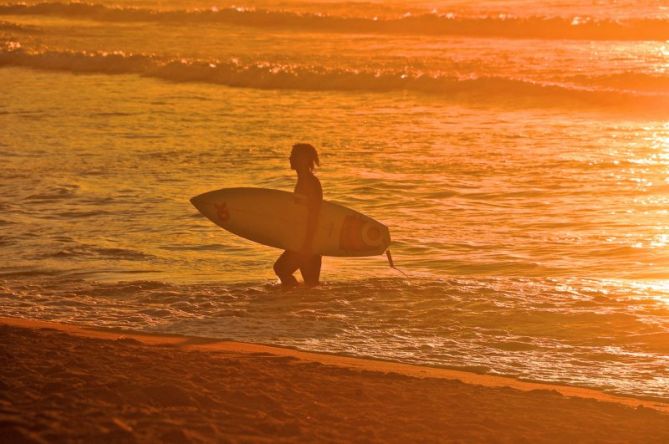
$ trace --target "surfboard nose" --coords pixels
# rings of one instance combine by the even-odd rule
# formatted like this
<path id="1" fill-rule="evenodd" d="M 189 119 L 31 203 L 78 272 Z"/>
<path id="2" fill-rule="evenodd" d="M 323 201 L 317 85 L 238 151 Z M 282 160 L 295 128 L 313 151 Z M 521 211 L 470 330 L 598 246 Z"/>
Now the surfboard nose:
<path id="1" fill-rule="evenodd" d="M 196 195 L 198 196 L 191 197 L 189 200 L 192 205 L 199 210 L 200 209 L 200 205 L 199 204 L 201 201 L 201 196 L 203 195 Z"/>
<path id="2" fill-rule="evenodd" d="M 190 198 L 190 203 L 197 209 L 202 213 L 205 208 L 205 206 L 206 196 L 211 193 L 210 192 L 204 193 L 203 193 Z"/>

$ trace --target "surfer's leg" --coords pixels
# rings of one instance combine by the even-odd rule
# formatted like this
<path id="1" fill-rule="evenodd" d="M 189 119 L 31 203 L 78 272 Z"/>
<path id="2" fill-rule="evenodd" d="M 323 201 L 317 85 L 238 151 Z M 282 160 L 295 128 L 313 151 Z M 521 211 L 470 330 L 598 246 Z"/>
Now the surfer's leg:
<path id="1" fill-rule="evenodd" d="M 273 268 L 276 275 L 280 278 L 281 282 L 284 287 L 291 287 L 299 284 L 293 274 L 300 266 L 301 262 L 301 257 L 296 253 L 288 251 L 284 251 L 274 264 Z"/>
<path id="2" fill-rule="evenodd" d="M 305 285 L 310 286 L 315 286 L 319 284 L 319 280 L 322 261 L 322 256 L 318 255 L 314 255 L 303 260 L 300 266 L 300 271 L 302 275 Z"/>

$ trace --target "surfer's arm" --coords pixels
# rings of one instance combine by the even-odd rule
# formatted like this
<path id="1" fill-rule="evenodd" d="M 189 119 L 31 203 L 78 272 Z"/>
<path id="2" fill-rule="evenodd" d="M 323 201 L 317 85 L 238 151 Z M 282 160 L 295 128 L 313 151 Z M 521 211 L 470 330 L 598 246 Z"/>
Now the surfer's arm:
<path id="1" fill-rule="evenodd" d="M 322 200 L 322 190 L 321 185 L 317 178 L 315 178 L 312 188 L 307 196 L 307 207 L 308 211 L 307 216 L 307 223 L 305 240 L 303 245 L 302 252 L 306 254 L 311 254 L 312 243 L 316 232 Z"/>

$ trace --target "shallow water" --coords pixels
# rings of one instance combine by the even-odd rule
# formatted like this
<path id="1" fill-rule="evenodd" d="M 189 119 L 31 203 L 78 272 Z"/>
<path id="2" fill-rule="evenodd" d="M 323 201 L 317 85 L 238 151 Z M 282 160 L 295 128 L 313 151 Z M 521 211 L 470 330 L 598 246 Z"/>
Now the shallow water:
<path id="1" fill-rule="evenodd" d="M 448 33 L 392 32 L 377 28 L 362 34 L 344 19 L 340 29 L 313 29 L 314 12 L 386 20 L 431 13 L 436 1 L 361 7 L 335 3 L 257 3 L 258 8 L 281 9 L 282 26 L 241 23 L 205 15 L 194 21 L 187 11 L 201 3 L 138 3 L 144 10 L 176 10 L 170 17 L 133 18 L 134 10 L 121 9 L 112 20 L 88 9 L 76 14 L 65 4 L 19 14 L 1 8 L 0 93 L 0 191 L 0 314 L 154 331 L 211 336 L 510 375 L 526 379 L 589 386 L 631 395 L 669 400 L 669 201 L 668 44 L 632 33 L 598 40 L 553 38 L 519 39 Z M 229 235 L 198 215 L 187 200 L 194 195 L 220 187 L 253 186 L 292 190 L 294 179 L 286 161 L 291 144 L 308 141 L 320 148 L 325 196 L 373 216 L 390 226 L 395 260 L 408 278 L 387 267 L 384 258 L 325 259 L 321 289 L 280 292 L 270 266 L 279 252 Z M 598 9 L 553 2 L 535 14 L 518 4 L 486 3 L 479 11 L 446 1 L 439 9 L 481 21 L 483 13 L 572 18 L 586 14 L 602 20 L 666 18 L 657 3 L 604 5 Z"/>

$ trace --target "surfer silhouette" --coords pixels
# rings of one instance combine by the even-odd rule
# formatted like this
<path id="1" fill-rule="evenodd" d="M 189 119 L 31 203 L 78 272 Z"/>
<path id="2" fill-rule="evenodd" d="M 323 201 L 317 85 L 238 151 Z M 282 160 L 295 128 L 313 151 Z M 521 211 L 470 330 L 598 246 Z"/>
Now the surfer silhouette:
<path id="1" fill-rule="evenodd" d="M 312 145 L 303 143 L 293 145 L 290 157 L 290 167 L 297 172 L 297 182 L 294 190 L 295 194 L 306 200 L 308 210 L 306 236 L 300 251 L 284 251 L 274 264 L 273 269 L 284 287 L 288 288 L 298 285 L 297 279 L 293 275 L 299 268 L 306 286 L 315 286 L 319 284 L 322 256 L 314 254 L 312 250 L 312 243 L 317 227 L 320 208 L 323 198 L 322 188 L 319 179 L 313 174 L 314 167 L 319 165 L 318 153 Z"/>

